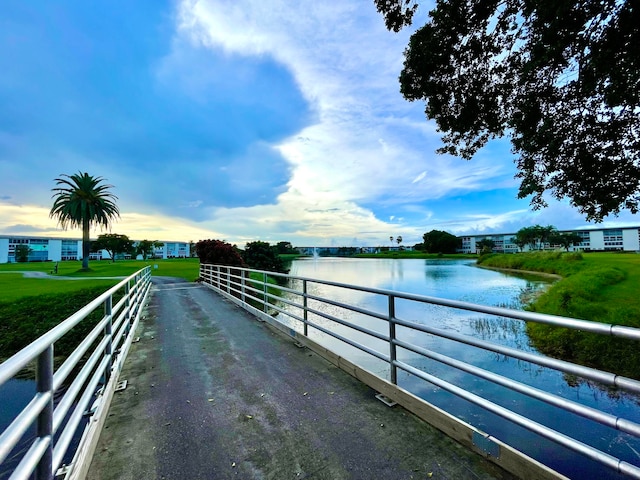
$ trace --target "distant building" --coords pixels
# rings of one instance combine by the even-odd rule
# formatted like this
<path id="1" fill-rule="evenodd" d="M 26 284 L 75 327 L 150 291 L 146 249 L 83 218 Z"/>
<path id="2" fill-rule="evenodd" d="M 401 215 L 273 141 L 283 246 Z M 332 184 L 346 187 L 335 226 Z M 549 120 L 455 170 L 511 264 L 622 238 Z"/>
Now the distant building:
<path id="1" fill-rule="evenodd" d="M 582 239 L 580 243 L 569 248 L 569 251 L 640 251 L 640 227 L 621 227 L 619 228 L 570 230 L 560 230 L 559 233 L 577 233 Z M 460 251 L 464 253 L 476 253 L 480 249 L 475 245 L 484 239 L 492 239 L 495 243 L 493 251 L 497 253 L 515 253 L 521 250 L 514 242 L 515 232 L 506 234 L 485 234 L 460 236 L 462 243 Z M 552 250 L 564 248 L 560 246 L 546 243 L 541 247 L 546 250 Z M 530 246 L 524 246 L 522 251 L 528 251 Z"/>
<path id="2" fill-rule="evenodd" d="M 379 246 L 375 247 L 368 246 L 356 247 L 295 247 L 301 255 L 316 256 L 348 256 L 356 254 L 364 254 L 379 253 L 382 251 L 413 251 L 413 246 L 399 246 L 383 247 Z"/>
<path id="3" fill-rule="evenodd" d="M 11 263 L 16 261 L 15 254 L 17 245 L 26 245 L 30 248 L 29 261 L 55 261 L 82 260 L 82 241 L 74 238 L 61 238 L 20 236 L 0 235 L 0 263 Z M 171 258 L 185 258 L 189 256 L 189 242 L 164 242 L 163 246 L 154 249 L 153 254 L 154 258 L 166 259 Z M 109 254 L 103 249 L 102 251 L 90 253 L 90 260 L 105 260 L 110 259 Z M 118 254 L 116 259 L 130 258 L 130 255 Z"/>

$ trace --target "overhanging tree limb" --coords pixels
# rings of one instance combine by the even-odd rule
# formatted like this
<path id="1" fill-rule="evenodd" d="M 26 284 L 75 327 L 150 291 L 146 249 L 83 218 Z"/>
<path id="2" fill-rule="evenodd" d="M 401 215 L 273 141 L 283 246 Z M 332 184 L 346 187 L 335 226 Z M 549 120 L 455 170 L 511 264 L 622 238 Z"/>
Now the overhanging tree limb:
<path id="1" fill-rule="evenodd" d="M 491 139 L 506 136 L 511 142 L 520 181 L 519 198 L 530 197 L 533 209 L 545 206 L 545 192 L 558 199 L 567 198 L 589 220 L 600 221 L 609 214 L 618 214 L 622 208 L 637 214 L 640 198 L 640 6 L 633 0 L 530 1 L 520 0 L 438 0 L 426 24 L 413 33 L 405 53 L 404 67 L 400 75 L 401 91 L 405 99 L 426 101 L 426 117 L 435 120 L 445 145 L 437 151 L 470 159 Z M 389 29 L 396 31 L 411 23 L 417 4 L 414 0 L 374 0 Z"/>

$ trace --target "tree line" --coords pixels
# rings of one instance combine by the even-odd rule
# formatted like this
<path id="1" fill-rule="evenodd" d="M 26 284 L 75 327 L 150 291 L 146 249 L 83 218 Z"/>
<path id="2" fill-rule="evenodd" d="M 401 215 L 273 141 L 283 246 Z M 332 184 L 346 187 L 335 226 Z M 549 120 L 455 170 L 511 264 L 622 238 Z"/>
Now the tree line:
<path id="1" fill-rule="evenodd" d="M 286 263 L 279 255 L 297 253 L 290 242 L 280 242 L 275 245 L 261 241 L 248 242 L 243 250 L 223 240 L 209 239 L 200 241 L 195 244 L 195 251 L 201 263 L 232 266 L 282 273 L 288 273 L 289 270 Z"/>
<path id="2" fill-rule="evenodd" d="M 568 251 L 570 247 L 579 244 L 582 240 L 579 234 L 559 232 L 553 225 L 544 226 L 536 225 L 522 228 L 509 240 L 523 252 L 525 245 L 531 250 L 543 250 L 546 245 L 561 246 Z M 462 247 L 462 239 L 446 231 L 432 230 L 423 235 L 423 242 L 414 246 L 416 250 L 432 253 L 452 254 L 460 251 Z M 485 238 L 476 242 L 476 249 L 482 253 L 491 253 L 496 246 L 496 242 L 490 238 Z"/>

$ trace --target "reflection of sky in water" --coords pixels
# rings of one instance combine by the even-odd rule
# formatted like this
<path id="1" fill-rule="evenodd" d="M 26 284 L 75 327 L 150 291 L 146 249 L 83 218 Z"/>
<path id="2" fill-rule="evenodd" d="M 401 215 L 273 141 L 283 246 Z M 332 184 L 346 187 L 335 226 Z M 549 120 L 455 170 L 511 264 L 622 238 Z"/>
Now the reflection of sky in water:
<path id="1" fill-rule="evenodd" d="M 518 276 L 475 267 L 470 260 L 364 259 L 341 259 L 323 258 L 294 261 L 290 274 L 362 286 L 510 308 L 522 308 L 521 299 L 546 286 L 548 282 L 544 277 Z M 640 399 L 630 395 L 615 396 L 605 389 L 571 379 L 562 374 L 537 365 L 398 326 L 396 332 L 398 338 L 585 405 L 640 423 Z M 398 347 L 398 359 L 431 374 L 435 375 L 489 400 L 596 447 L 635 465 L 640 465 L 640 440 L 588 421 L 484 380 Z M 415 377 L 398 370 L 399 385 L 443 408 L 486 432 L 511 444 L 571 477 L 622 478 L 582 457 L 576 462 L 576 455 L 564 449 Z M 396 317 L 409 321 L 535 353 L 528 340 L 524 322 L 398 299 L 396 303 Z M 385 315 L 388 311 L 388 297 L 309 283 L 308 292 Z M 379 375 L 388 378 L 389 372 L 386 363 L 314 329 L 309 329 L 312 338 Z M 388 355 L 387 343 L 315 315 L 310 314 L 310 321 Z M 388 334 L 388 322 L 332 306 L 323 306 L 322 311 L 375 331 Z M 301 332 L 301 327 L 294 322 L 292 326 Z M 308 305 L 317 307 L 317 302 L 310 301 Z"/>

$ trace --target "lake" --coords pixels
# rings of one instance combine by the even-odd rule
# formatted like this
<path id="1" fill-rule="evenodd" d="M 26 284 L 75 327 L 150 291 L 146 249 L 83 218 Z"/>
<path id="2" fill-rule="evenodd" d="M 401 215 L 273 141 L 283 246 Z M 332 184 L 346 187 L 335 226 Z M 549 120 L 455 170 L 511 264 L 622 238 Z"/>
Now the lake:
<path id="1" fill-rule="evenodd" d="M 474 260 L 374 259 L 324 258 L 299 258 L 291 264 L 291 275 L 463 301 L 485 305 L 521 309 L 525 300 L 530 299 L 549 285 L 550 279 L 543 276 L 506 273 L 476 267 Z M 557 395 L 640 423 L 640 397 L 619 392 L 533 364 L 419 332 L 398 330 L 398 336 L 419 345 Z M 554 429 L 560 431 L 635 465 L 640 465 L 640 439 L 594 423 L 541 402 L 410 352 L 398 348 L 398 359 L 417 365 L 421 369 Z M 509 422 L 399 369 L 397 382 L 400 386 L 482 430 L 521 450 L 571 478 L 625 478 L 591 461 Z M 535 353 L 528 339 L 525 322 L 412 302 L 399 303 L 396 308 L 397 317 Z M 352 361 L 385 378 L 389 378 L 388 364 L 316 330 L 310 329 L 310 337 Z M 327 296 L 335 300 L 378 312 L 386 311 L 381 298 L 356 291 L 336 290 L 329 286 L 309 284 L 309 293 Z M 387 344 L 342 326 L 336 326 L 327 320 L 318 320 L 324 326 L 385 353 Z M 384 332 L 387 325 L 375 325 L 358 314 L 341 310 L 340 315 L 353 322 Z M 287 321 L 293 327 L 301 331 L 300 325 Z"/>

